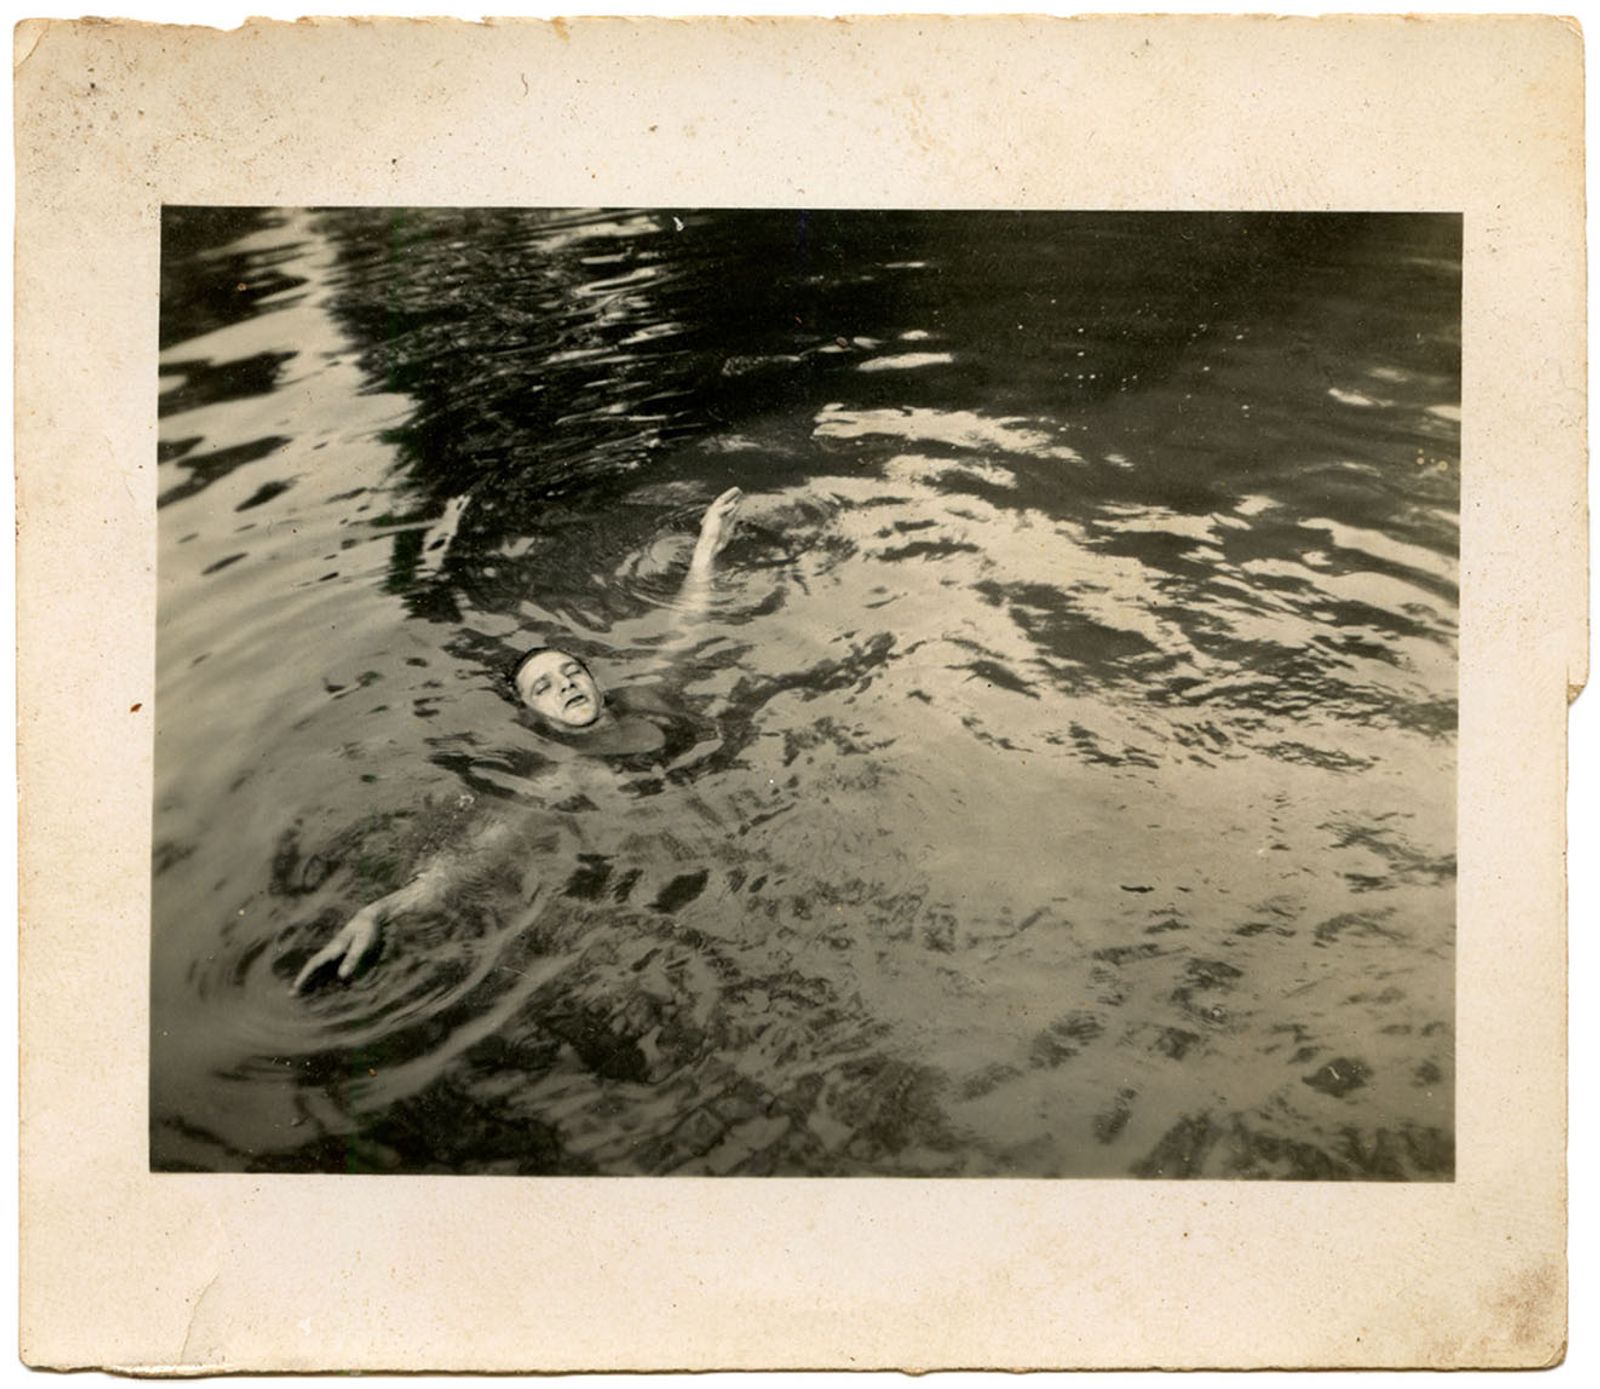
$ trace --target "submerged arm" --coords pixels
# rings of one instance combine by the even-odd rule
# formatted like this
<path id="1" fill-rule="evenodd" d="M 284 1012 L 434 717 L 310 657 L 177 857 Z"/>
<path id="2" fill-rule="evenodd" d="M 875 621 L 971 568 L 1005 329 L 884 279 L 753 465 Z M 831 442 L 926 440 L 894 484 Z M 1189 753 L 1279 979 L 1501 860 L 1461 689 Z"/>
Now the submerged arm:
<path id="1" fill-rule="evenodd" d="M 440 909 L 452 889 L 483 857 L 501 847 L 512 834 L 512 826 L 505 820 L 497 820 L 477 832 L 464 850 L 454 854 L 441 854 L 430 861 L 407 884 L 360 909 L 340 930 L 330 942 L 309 959 L 298 974 L 291 989 L 297 993 L 304 992 L 323 971 L 335 966 L 338 980 L 347 981 L 374 954 L 387 924 L 406 914 Z"/>

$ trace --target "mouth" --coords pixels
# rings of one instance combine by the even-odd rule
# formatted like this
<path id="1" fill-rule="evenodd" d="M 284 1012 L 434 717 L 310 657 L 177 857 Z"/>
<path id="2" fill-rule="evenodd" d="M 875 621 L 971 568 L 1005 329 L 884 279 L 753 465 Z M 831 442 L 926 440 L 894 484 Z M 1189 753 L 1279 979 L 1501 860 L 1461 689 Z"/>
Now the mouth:
<path id="1" fill-rule="evenodd" d="M 562 707 L 564 712 L 572 709 L 577 706 L 588 702 L 588 696 L 582 692 L 578 692 L 569 697 Z"/>

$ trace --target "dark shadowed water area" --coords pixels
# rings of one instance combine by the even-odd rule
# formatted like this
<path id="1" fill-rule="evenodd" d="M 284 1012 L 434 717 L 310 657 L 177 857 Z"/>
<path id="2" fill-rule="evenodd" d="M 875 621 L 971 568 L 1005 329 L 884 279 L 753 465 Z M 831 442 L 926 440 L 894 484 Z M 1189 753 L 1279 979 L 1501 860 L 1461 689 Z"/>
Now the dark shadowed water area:
<path id="1" fill-rule="evenodd" d="M 1460 238 L 1455 216 L 169 209 L 163 218 L 151 1106 L 151 1165 L 163 1170 L 1449 1179 L 1452 1175 Z M 658 751 L 606 757 L 540 735 L 506 696 L 505 663 L 539 640 L 586 656 L 616 707 L 658 710 Z M 467 853 L 448 906 L 395 922 L 369 970 L 296 997 L 294 974 L 352 913 L 438 857 Z M 731 485 L 747 497 L 704 615 L 677 594 L 700 511 Z M 488 825 L 507 830 L 494 852 L 467 850 Z"/>

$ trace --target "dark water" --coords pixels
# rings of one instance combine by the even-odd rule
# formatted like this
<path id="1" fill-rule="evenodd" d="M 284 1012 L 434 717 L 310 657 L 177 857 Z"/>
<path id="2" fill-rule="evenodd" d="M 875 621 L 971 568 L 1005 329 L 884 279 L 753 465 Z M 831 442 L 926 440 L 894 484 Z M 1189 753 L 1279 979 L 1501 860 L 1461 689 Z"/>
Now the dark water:
<path id="1" fill-rule="evenodd" d="M 1453 1174 L 1453 1006 L 1460 233 L 1454 217 L 169 210 L 164 224 L 151 1137 L 158 1169 L 1447 1178 Z M 520 647 L 555 638 L 586 654 L 619 698 L 647 689 L 673 713 L 662 757 L 574 758 L 518 721 L 497 674 Z M 372 970 L 298 999 L 288 981 L 349 914 L 493 823 L 510 827 L 501 852 L 475 856 L 447 910 L 397 922 Z M 676 596 L 699 510 L 729 484 L 748 495 L 708 616 L 695 625 Z"/>

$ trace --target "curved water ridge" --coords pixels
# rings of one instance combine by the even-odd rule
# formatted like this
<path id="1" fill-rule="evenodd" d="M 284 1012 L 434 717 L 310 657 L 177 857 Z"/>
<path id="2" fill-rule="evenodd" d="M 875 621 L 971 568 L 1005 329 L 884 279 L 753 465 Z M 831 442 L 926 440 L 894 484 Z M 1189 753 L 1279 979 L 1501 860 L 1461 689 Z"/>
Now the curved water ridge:
<path id="1" fill-rule="evenodd" d="M 1450 220 L 488 211 L 173 212 L 164 245 L 161 548 L 153 997 L 152 1158 L 161 1167 L 539 1172 L 1441 1177 L 1453 1172 L 1454 774 L 1459 393 L 1459 226 Z M 517 719 L 500 673 L 520 648 L 553 639 L 583 653 L 622 706 L 666 710 L 666 743 L 651 758 L 575 759 Z M 286 985 L 342 920 L 443 852 L 472 862 L 444 909 L 395 924 L 375 965 L 351 983 L 295 999 Z M 747 496 L 707 611 L 680 592 L 699 511 L 730 484 Z M 487 825 L 510 826 L 515 852 L 472 856 Z"/>

